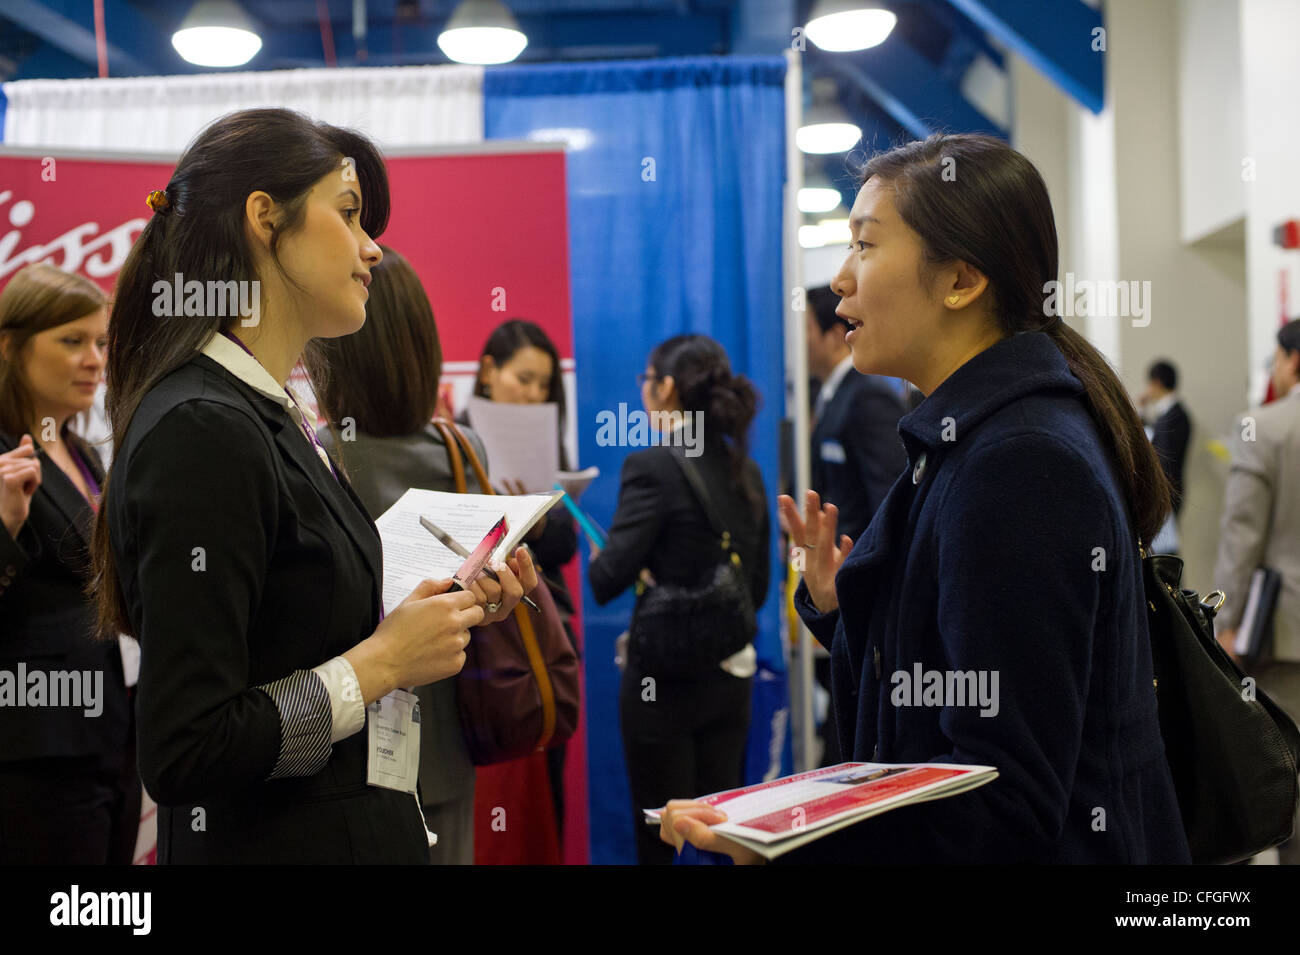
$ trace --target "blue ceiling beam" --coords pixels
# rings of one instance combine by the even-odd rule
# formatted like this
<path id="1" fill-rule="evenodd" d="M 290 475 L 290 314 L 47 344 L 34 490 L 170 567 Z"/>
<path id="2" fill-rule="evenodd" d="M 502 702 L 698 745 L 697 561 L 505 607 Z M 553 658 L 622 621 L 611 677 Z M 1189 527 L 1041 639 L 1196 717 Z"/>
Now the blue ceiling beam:
<path id="1" fill-rule="evenodd" d="M 91 75 L 97 75 L 98 63 L 94 25 L 93 4 L 80 0 L 0 0 L 0 16 L 75 59 L 92 66 Z M 155 74 L 161 72 L 147 51 L 155 48 L 159 38 L 157 29 L 124 0 L 105 0 L 105 26 L 109 41 L 106 46 L 110 76 Z M 29 71 L 20 65 L 21 74 L 30 75 Z M 165 42 L 170 49 L 170 38 Z"/>
<path id="2" fill-rule="evenodd" d="M 737 0 L 731 14 L 731 38 L 729 51 L 737 55 L 780 54 L 792 47 L 792 32 L 796 25 L 796 0 Z"/>
<path id="3" fill-rule="evenodd" d="M 726 51 L 729 41 L 726 16 L 694 14 L 675 16 L 612 13 L 608 14 L 553 15 L 542 18 L 516 17 L 529 42 L 519 61 L 565 58 L 684 56 Z M 445 23 L 395 26 L 373 24 L 367 29 L 365 65 L 432 64 L 449 62 L 435 43 Z M 245 69 L 278 68 L 288 66 L 322 66 L 324 62 L 319 29 L 305 27 L 271 32 L 258 56 Z M 356 66 L 356 50 L 351 33 L 334 29 L 334 41 L 339 65 Z"/>
<path id="4" fill-rule="evenodd" d="M 937 68 L 896 35 L 875 48 L 855 53 L 825 53 L 809 45 L 808 62 L 810 71 L 835 75 L 861 89 L 896 122 L 916 138 L 923 138 L 937 131 L 985 133 L 1007 139 L 1008 132 L 967 100 L 955 86 L 948 82 Z"/>
<path id="5" fill-rule="evenodd" d="M 1104 106 L 1104 87 L 1103 52 L 1094 51 L 1094 30 L 1103 26 L 1101 12 L 1078 0 L 1055 0 L 1046 10 L 1040 0 L 947 0 L 950 4 L 998 41 L 1013 50 L 1077 101 L 1095 113 L 1100 113 Z"/>

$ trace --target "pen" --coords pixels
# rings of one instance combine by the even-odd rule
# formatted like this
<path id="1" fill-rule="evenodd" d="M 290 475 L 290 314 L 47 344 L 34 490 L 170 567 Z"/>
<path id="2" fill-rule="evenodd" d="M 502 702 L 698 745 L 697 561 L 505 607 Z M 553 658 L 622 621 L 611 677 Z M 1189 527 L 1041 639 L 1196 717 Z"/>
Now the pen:
<path id="1" fill-rule="evenodd" d="M 470 552 L 452 537 L 422 515 L 419 522 L 442 544 L 459 557 L 466 558 L 470 557 Z M 525 604 L 538 613 L 542 612 L 540 607 L 525 594 L 521 599 Z M 482 573 L 499 583 L 499 576 L 489 567 L 484 567 Z"/>

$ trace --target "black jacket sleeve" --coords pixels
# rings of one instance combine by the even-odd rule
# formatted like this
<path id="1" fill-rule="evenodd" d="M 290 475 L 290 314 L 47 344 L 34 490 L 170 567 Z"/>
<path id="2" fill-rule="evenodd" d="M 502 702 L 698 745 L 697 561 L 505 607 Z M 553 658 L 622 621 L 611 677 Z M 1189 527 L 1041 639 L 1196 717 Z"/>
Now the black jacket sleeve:
<path id="1" fill-rule="evenodd" d="M 663 524 L 662 490 L 650 464 L 650 454 L 643 452 L 628 455 L 622 467 L 618 505 L 608 534 L 607 545 L 589 565 L 588 574 L 593 594 L 598 604 L 608 603 L 636 581 L 660 534 Z"/>
<path id="2" fill-rule="evenodd" d="M 562 502 L 552 507 L 546 516 L 546 524 L 539 538 L 528 543 L 541 567 L 558 574 L 561 568 L 572 560 L 576 553 L 578 544 L 576 522 Z"/>
<path id="3" fill-rule="evenodd" d="M 264 583 L 279 515 L 273 453 L 261 431 L 245 413 L 215 402 L 187 401 L 168 411 L 111 478 L 113 541 L 129 607 L 143 648 L 138 692 L 138 763 L 145 787 L 161 805 L 190 803 L 212 792 L 261 782 L 273 773 L 281 752 L 281 714 L 269 693 L 250 685 L 248 632 L 263 599 L 316 599 L 319 595 L 265 594 Z"/>
<path id="4" fill-rule="evenodd" d="M 16 539 L 9 533 L 7 528 L 0 522 L 0 607 L 4 606 L 5 596 L 17 586 L 28 564 L 35 543 L 31 533 L 29 523 L 25 522 L 19 531 Z"/>

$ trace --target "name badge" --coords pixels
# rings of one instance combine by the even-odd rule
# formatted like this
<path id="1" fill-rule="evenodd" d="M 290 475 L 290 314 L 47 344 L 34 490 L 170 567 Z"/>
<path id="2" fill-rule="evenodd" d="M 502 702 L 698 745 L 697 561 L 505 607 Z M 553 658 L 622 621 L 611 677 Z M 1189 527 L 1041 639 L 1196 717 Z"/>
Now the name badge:
<path id="1" fill-rule="evenodd" d="M 830 440 L 822 441 L 820 452 L 821 457 L 824 462 L 839 463 L 845 463 L 846 459 L 846 454 L 844 448 L 838 441 Z"/>
<path id="2" fill-rule="evenodd" d="M 420 711 L 417 695 L 401 689 L 397 689 L 367 707 L 368 751 L 367 784 L 410 793 L 416 793 L 420 744 Z"/>

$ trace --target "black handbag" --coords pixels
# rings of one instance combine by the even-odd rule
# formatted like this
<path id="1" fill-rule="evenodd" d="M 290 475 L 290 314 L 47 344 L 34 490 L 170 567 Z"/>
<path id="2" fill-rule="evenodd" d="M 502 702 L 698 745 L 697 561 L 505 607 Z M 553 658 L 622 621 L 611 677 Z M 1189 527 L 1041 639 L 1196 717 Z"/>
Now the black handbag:
<path id="1" fill-rule="evenodd" d="M 752 596 L 743 574 L 740 556 L 732 549 L 730 534 L 718 517 L 699 473 L 682 457 L 673 455 L 698 499 L 714 532 L 719 536 L 723 558 L 707 582 L 696 587 L 661 582 L 649 587 L 638 584 L 639 596 L 629 628 L 628 652 L 631 664 L 644 675 L 678 677 L 702 674 L 745 647 L 757 633 L 757 620 Z"/>
<path id="2" fill-rule="evenodd" d="M 1225 596 L 1218 590 L 1201 600 L 1195 591 L 1181 588 L 1182 559 L 1168 555 L 1147 555 L 1140 544 L 1160 726 L 1193 863 L 1230 865 L 1289 839 L 1300 795 L 1296 764 L 1300 756 L 1300 732 L 1290 717 L 1251 682 L 1215 639 L 1212 621 Z"/>

